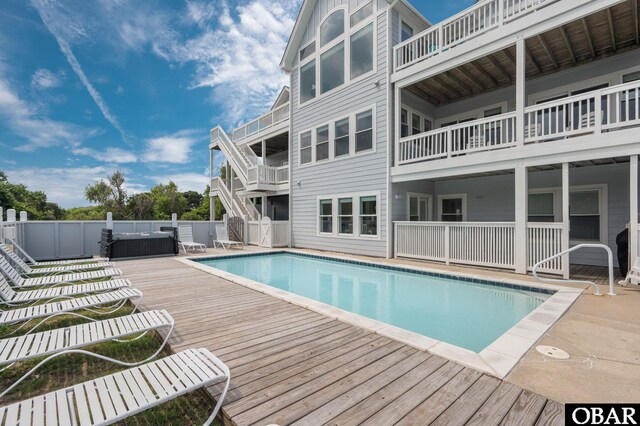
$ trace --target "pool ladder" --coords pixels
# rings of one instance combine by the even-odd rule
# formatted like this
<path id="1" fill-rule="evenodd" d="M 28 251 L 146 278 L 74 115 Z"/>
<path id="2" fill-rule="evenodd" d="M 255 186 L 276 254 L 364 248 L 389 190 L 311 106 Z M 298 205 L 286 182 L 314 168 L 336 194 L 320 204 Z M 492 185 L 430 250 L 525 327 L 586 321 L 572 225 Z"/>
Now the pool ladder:
<path id="1" fill-rule="evenodd" d="M 616 296 L 614 284 L 613 255 L 612 251 L 607 245 L 601 244 L 579 244 L 575 246 L 547 258 L 535 264 L 532 271 L 534 278 L 538 281 L 543 283 L 556 284 L 558 283 L 563 284 L 569 283 L 576 284 L 588 284 L 594 286 L 594 295 L 598 296 L 603 295 L 598 285 L 591 281 L 583 280 L 571 280 L 544 278 L 539 276 L 537 271 L 540 266 L 552 260 L 565 255 L 582 248 L 603 248 L 607 253 L 608 257 L 609 279 L 609 291 L 607 294 L 610 296 Z"/>

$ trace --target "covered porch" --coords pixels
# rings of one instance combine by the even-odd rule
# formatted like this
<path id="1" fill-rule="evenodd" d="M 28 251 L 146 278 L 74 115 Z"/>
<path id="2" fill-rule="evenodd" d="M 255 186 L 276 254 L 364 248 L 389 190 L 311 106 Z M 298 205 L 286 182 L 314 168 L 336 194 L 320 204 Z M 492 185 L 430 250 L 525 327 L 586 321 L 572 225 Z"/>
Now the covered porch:
<path id="1" fill-rule="evenodd" d="M 628 259 L 635 259 L 638 255 L 638 157 L 634 155 L 549 164 L 531 165 L 521 164 L 509 169 L 441 177 L 393 183 L 394 257 L 417 259 L 456 264 L 505 269 L 525 274 L 537 263 L 581 243 L 605 244 L 613 251 L 614 266 L 619 266 L 616 254 L 621 232 L 628 243 Z M 539 271 L 570 277 L 572 265 L 607 266 L 607 255 L 602 249 L 585 248 L 542 265 Z"/>

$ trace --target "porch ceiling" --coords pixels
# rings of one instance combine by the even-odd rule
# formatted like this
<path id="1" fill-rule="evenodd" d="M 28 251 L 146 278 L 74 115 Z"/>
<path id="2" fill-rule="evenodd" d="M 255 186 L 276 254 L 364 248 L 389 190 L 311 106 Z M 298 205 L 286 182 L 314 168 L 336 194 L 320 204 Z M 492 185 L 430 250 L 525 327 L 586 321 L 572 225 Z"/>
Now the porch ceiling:
<path id="1" fill-rule="evenodd" d="M 577 168 L 598 166 L 616 164 L 629 163 L 629 157 L 609 157 L 607 158 L 595 159 L 584 161 L 569 162 L 570 168 Z M 514 169 L 508 169 L 506 170 L 498 170 L 489 172 L 455 176 L 436 179 L 432 179 L 432 181 L 444 181 L 466 179 L 472 179 L 480 177 L 510 175 L 514 174 Z M 562 170 L 562 163 L 558 163 L 549 165 L 528 167 L 528 171 L 541 171 Z"/>
<path id="2" fill-rule="evenodd" d="M 276 154 L 280 152 L 287 151 L 289 142 L 288 133 L 283 133 L 272 138 L 266 139 L 266 155 L 268 156 Z M 255 155 L 261 156 L 261 142 L 258 142 L 251 145 L 252 150 L 257 154 Z"/>
<path id="3" fill-rule="evenodd" d="M 526 75 L 528 79 L 555 72 L 640 47 L 639 16 L 639 0 L 629 0 L 609 8 L 533 37 L 526 40 Z M 407 87 L 410 91 L 436 105 L 449 103 L 514 84 L 516 77 L 516 47 L 514 45 L 508 48 L 478 59 Z"/>

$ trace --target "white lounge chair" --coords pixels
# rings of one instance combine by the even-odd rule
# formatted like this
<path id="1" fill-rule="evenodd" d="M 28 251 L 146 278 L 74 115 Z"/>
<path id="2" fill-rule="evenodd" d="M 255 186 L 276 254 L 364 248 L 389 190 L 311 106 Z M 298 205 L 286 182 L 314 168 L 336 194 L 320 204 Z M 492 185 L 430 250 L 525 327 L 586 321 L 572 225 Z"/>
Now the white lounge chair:
<path id="1" fill-rule="evenodd" d="M 42 357 L 46 357 L 0 394 L 0 398 L 8 393 L 48 361 L 59 356 L 73 353 L 87 355 L 126 366 L 135 366 L 149 361 L 157 356 L 161 352 L 169 338 L 174 327 L 174 320 L 166 310 L 160 311 L 150 311 L 99 321 L 85 317 L 93 322 L 56 329 L 31 334 L 33 328 L 27 334 L 15 337 L 0 339 L 0 366 L 4 366 L 0 371 L 10 368 L 14 363 Z M 161 329 L 168 329 L 165 337 L 156 352 L 142 360 L 135 362 L 125 362 L 81 349 L 89 346 L 108 341 L 117 341 L 123 343 L 139 339 L 149 332 Z M 137 334 L 139 336 L 126 340 L 121 340 Z"/>
<path id="2" fill-rule="evenodd" d="M 61 297 L 51 300 L 45 304 L 40 304 L 7 310 L 0 309 L 0 324 L 13 324 L 21 322 L 25 322 L 24 326 L 29 322 L 36 319 L 46 319 L 54 315 L 60 315 L 64 314 L 75 315 L 74 311 L 84 310 L 88 310 L 95 313 L 104 314 L 110 314 L 119 310 L 129 300 L 137 299 L 134 305 L 134 312 L 142 298 L 142 292 L 137 289 L 129 288 L 123 288 L 123 289 L 96 294 L 88 296 L 75 298 Z"/>
<path id="3" fill-rule="evenodd" d="M 75 264 L 59 266 L 45 267 L 32 267 L 28 264 L 13 251 L 10 250 L 8 246 L 4 244 L 0 244 L 0 255 L 3 255 L 8 261 L 12 262 L 16 269 L 25 275 L 42 274 L 50 274 L 74 272 L 79 272 L 88 270 L 92 270 L 108 268 L 114 268 L 113 264 L 109 262 L 99 262 L 84 264 Z"/>
<path id="4" fill-rule="evenodd" d="M 35 260 L 20 246 L 13 240 L 8 240 L 11 244 L 16 252 L 24 259 L 26 263 L 30 264 L 31 266 L 46 267 L 52 267 L 66 265 L 80 264 L 84 264 L 100 262 L 106 262 L 110 260 L 108 258 L 100 257 L 85 258 L 79 259 L 61 260 L 55 261 L 39 262 Z"/>
<path id="5" fill-rule="evenodd" d="M 224 249 L 226 250 L 233 247 L 239 247 L 241 250 L 244 246 L 243 242 L 236 241 L 230 241 L 225 224 L 216 224 L 215 227 L 216 234 L 216 238 L 213 243 L 214 243 L 214 248 L 216 248 L 218 244 Z"/>
<path id="6" fill-rule="evenodd" d="M 115 268 L 93 271 L 75 273 L 59 274 L 35 277 L 24 277 L 14 268 L 10 264 L 3 256 L 0 256 L 0 274 L 3 274 L 17 287 L 47 286 L 68 283 L 75 283 L 91 281 L 123 275 L 121 271 Z"/>
<path id="7" fill-rule="evenodd" d="M 193 238 L 193 231 L 191 226 L 187 225 L 179 225 L 178 229 L 179 237 L 179 243 L 185 253 L 188 253 L 188 249 L 197 250 L 202 250 L 202 252 L 206 252 L 207 245 L 195 242 Z"/>
<path id="8" fill-rule="evenodd" d="M 115 423 L 131 416 L 198 389 L 224 382 L 225 386 L 212 413 L 204 424 L 210 425 L 219 411 L 230 385 L 230 372 L 226 365 L 206 349 L 190 349 L 153 362 L 36 397 L 0 408 L 0 423 L 10 425 L 44 424 L 43 420 L 47 418 L 47 425 L 54 424 L 105 425 Z"/>
<path id="9" fill-rule="evenodd" d="M 0 275 L 0 304 L 4 304 L 10 306 L 15 306 L 20 304 L 33 302 L 61 297 L 71 297 L 77 295 L 102 292 L 124 288 L 132 286 L 129 280 L 122 279 L 90 283 L 30 290 L 20 291 L 16 292 L 2 275 Z"/>
<path id="10" fill-rule="evenodd" d="M 619 282 L 620 285 L 626 286 L 630 284 L 633 285 L 639 285 L 640 281 L 640 258 L 636 258 L 633 265 L 630 267 L 625 280 Z"/>

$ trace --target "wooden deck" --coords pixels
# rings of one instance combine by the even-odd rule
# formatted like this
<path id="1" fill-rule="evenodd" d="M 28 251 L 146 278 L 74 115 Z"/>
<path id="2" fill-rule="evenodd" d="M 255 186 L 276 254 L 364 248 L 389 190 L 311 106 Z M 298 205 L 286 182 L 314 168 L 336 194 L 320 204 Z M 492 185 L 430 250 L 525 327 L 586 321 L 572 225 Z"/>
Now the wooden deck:
<path id="1" fill-rule="evenodd" d="M 231 368 L 232 386 L 223 406 L 224 423 L 239 425 L 259 424 L 356 425 L 410 424 L 543 425 L 564 423 L 564 409 L 562 405 L 516 386 L 376 334 L 223 280 L 169 258 L 118 262 L 118 266 L 135 285 L 144 292 L 143 309 L 167 309 L 177 322 L 170 344 L 174 351 L 204 347 L 216 354 Z M 208 389 L 216 397 L 219 388 Z"/>

